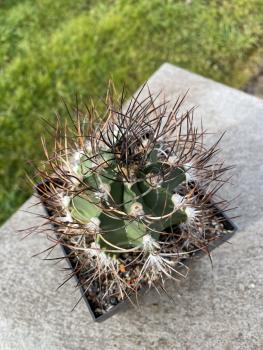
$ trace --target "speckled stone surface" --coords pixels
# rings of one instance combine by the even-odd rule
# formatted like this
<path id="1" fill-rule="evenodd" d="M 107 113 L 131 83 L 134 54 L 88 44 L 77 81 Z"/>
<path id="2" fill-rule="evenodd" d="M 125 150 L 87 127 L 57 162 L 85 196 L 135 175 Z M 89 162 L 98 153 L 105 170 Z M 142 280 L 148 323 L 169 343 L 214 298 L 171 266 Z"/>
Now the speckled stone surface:
<path id="1" fill-rule="evenodd" d="M 228 186 L 223 192 L 228 199 L 239 196 L 233 204 L 240 206 L 236 213 L 243 215 L 236 222 L 240 229 L 229 244 L 224 244 L 213 252 L 213 270 L 207 257 L 194 263 L 188 279 L 179 283 L 168 283 L 167 288 L 174 301 L 151 291 L 143 300 L 139 311 L 130 307 L 127 311 L 119 313 L 100 325 L 93 322 L 83 301 L 75 311 L 70 311 L 80 295 L 74 289 L 74 283 L 70 282 L 57 292 L 56 288 L 66 275 L 62 269 L 66 265 L 43 261 L 38 257 L 30 257 L 49 246 L 44 237 L 35 235 L 23 240 L 16 230 L 41 224 L 41 219 L 27 211 L 43 214 L 43 209 L 39 205 L 29 208 L 37 201 L 32 198 L 0 229 L 0 272 L 1 276 L 0 289 L 0 350 L 53 350 L 120 349 L 124 350 L 149 349 L 256 350 L 263 349 L 263 174 L 263 101 L 257 98 L 178 68 L 169 64 L 164 64 L 149 80 L 150 88 L 157 93 L 162 89 L 168 99 L 173 100 L 190 88 L 185 107 L 197 105 L 196 115 L 197 119 L 201 116 L 205 127 L 216 132 L 228 131 L 222 142 L 222 156 L 231 164 L 236 164 L 232 181 L 237 186 Z M 211 141 L 217 135 L 211 135 Z"/>

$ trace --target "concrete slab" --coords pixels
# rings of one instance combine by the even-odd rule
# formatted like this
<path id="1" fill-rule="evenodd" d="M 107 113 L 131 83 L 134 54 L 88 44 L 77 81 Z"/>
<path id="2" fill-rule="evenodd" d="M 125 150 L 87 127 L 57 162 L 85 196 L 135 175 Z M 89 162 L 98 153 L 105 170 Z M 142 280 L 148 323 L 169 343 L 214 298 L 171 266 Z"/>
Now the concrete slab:
<path id="1" fill-rule="evenodd" d="M 263 178 L 263 101 L 249 95 L 165 63 L 149 80 L 150 88 L 157 93 L 161 89 L 172 102 L 190 88 L 186 106 L 198 105 L 196 112 L 197 119 L 202 116 L 204 125 L 211 131 L 228 131 L 222 143 L 223 150 L 222 155 L 230 164 L 236 164 L 233 180 L 237 186 L 230 186 L 224 190 L 226 198 L 240 197 L 235 201 L 242 216 L 238 221 L 239 229 L 231 244 L 226 244 L 213 252 L 214 269 L 206 257 L 193 265 L 189 278 L 179 284 L 168 283 L 168 291 L 173 297 L 173 302 L 151 291 L 145 298 L 139 312 L 132 308 L 115 316 L 101 325 L 92 322 L 86 307 L 82 301 L 74 312 L 70 311 L 79 296 L 71 282 L 56 293 L 56 288 L 64 276 L 61 270 L 65 266 L 43 261 L 39 258 L 31 258 L 32 255 L 46 248 L 48 244 L 44 238 L 36 235 L 24 240 L 20 240 L 18 229 L 41 224 L 41 218 L 25 212 L 29 210 L 39 214 L 44 213 L 40 205 L 29 208 L 36 201 L 32 198 L 0 229 L 0 272 L 1 276 L 0 327 L 0 350 L 38 350 L 130 349 L 201 349 L 228 350 L 263 349 Z M 211 140 L 217 137 L 213 134 Z"/>

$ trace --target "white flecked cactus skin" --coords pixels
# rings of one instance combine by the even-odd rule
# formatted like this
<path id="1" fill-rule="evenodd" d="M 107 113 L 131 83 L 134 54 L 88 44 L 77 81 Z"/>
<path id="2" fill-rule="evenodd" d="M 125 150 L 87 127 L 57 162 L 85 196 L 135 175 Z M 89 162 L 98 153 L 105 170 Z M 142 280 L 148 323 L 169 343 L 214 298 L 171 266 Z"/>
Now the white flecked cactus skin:
<path id="1" fill-rule="evenodd" d="M 104 281 L 106 295 L 118 294 L 118 300 L 139 289 L 142 283 L 150 285 L 164 281 L 164 277 L 175 278 L 176 274 L 185 274 L 176 267 L 181 266 L 184 258 L 198 250 L 206 250 L 210 240 L 219 239 L 218 235 L 208 237 L 206 231 L 212 218 L 211 199 L 215 200 L 216 191 L 225 183 L 224 174 L 227 169 L 216 157 L 218 142 L 207 149 L 204 144 L 205 131 L 196 129 L 193 123 L 193 109 L 181 114 L 179 110 L 186 96 L 177 100 L 172 109 L 168 110 L 166 101 L 158 106 L 150 92 L 146 98 L 140 99 L 141 91 L 133 97 L 127 108 L 123 109 L 123 97 L 116 99 L 111 83 L 107 98 L 106 121 L 96 122 L 96 112 L 93 106 L 82 112 L 77 107 L 74 125 L 68 126 L 66 132 L 59 127 L 56 129 L 55 152 L 48 156 L 39 173 L 42 179 L 49 182 L 42 192 L 46 204 L 52 211 L 52 215 L 49 219 L 58 226 L 56 242 L 69 247 L 71 251 L 71 258 L 76 260 L 76 273 L 82 276 L 82 284 L 88 288 L 96 280 Z M 221 208 L 228 204 L 220 198 Z"/>

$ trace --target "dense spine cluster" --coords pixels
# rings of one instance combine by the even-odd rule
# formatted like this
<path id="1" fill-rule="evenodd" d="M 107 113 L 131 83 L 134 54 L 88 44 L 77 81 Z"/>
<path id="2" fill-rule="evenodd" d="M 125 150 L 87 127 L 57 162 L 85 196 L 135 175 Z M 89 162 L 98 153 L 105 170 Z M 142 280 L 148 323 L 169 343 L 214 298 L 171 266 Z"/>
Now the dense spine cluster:
<path id="1" fill-rule="evenodd" d="M 205 132 L 194 127 L 192 110 L 178 115 L 184 98 L 178 99 L 172 108 L 168 109 L 168 103 L 157 104 L 150 92 L 144 95 L 145 86 L 124 109 L 123 96 L 114 102 L 112 93 L 108 94 L 107 102 L 106 121 L 100 122 L 94 121 L 96 113 L 92 107 L 82 114 L 77 107 L 75 122 L 66 132 L 58 125 L 56 132 L 55 154 L 49 155 L 44 167 L 39 172 L 45 185 L 42 189 L 42 196 L 52 212 L 51 221 L 58 226 L 56 242 L 70 248 L 71 256 L 76 262 L 76 273 L 81 276 L 82 284 L 87 291 L 97 279 L 105 285 L 105 297 L 115 295 L 119 300 L 140 288 L 142 284 L 157 284 L 167 277 L 173 278 L 182 273 L 181 267 L 184 257 L 198 250 L 206 250 L 210 240 L 218 239 L 218 235 L 208 236 L 207 229 L 214 213 L 211 208 L 211 199 L 224 182 L 222 175 L 227 169 L 214 157 L 218 151 L 217 146 L 218 142 L 209 148 L 205 147 L 203 140 Z M 220 200 L 221 207 L 226 203 Z"/>

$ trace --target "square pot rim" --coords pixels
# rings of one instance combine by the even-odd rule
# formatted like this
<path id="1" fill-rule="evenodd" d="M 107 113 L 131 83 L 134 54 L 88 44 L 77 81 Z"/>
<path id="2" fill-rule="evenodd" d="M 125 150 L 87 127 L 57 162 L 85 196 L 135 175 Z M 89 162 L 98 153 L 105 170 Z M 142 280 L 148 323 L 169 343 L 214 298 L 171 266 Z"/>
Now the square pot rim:
<path id="1" fill-rule="evenodd" d="M 218 239 L 211 241 L 208 245 L 209 253 L 223 244 L 229 241 L 234 235 L 238 229 L 238 226 L 229 218 L 227 214 L 220 209 L 217 205 L 210 201 L 212 205 L 218 212 L 217 216 L 221 216 L 224 220 L 223 219 L 224 226 L 226 225 L 229 227 L 225 227 L 228 232 Z M 93 310 L 86 294 L 83 286 L 77 286 L 80 291 L 81 297 L 84 301 L 89 311 L 94 322 L 102 322 L 114 315 L 119 310 L 124 308 L 129 302 L 127 298 L 119 302 L 110 309 L 100 316 L 96 316 Z M 37 194 L 48 216 L 51 216 L 51 212 L 45 204 L 42 196 L 38 188 L 45 183 L 41 182 L 34 186 L 34 190 Z M 62 244 L 60 246 L 64 255 L 68 265 L 73 272 L 74 266 L 71 259 L 67 256 L 71 250 Z M 184 261 L 184 264 L 188 264 L 195 259 L 200 259 L 206 255 L 202 250 L 198 250 L 198 251 Z M 56 231 L 56 224 L 51 223 L 55 233 Z M 74 278 L 77 283 L 79 282 L 79 278 L 74 274 Z M 144 287 L 138 293 L 142 294 L 146 291 Z"/>

